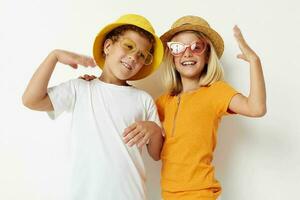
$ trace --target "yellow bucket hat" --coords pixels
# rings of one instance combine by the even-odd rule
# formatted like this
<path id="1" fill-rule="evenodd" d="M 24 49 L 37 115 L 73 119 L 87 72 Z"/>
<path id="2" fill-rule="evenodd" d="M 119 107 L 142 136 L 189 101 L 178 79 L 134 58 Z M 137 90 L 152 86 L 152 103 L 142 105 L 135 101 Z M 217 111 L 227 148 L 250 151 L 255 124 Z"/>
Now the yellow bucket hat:
<path id="1" fill-rule="evenodd" d="M 219 58 L 222 56 L 224 49 L 224 43 L 222 38 L 216 31 L 211 28 L 207 21 L 202 18 L 201 17 L 188 15 L 180 18 L 173 23 L 170 30 L 169 30 L 160 37 L 166 48 L 166 43 L 170 41 L 174 35 L 180 32 L 185 31 L 197 31 L 203 33 L 212 43 L 214 47 Z"/>
<path id="2" fill-rule="evenodd" d="M 160 39 L 155 33 L 154 29 L 149 21 L 144 17 L 139 15 L 133 14 L 128 14 L 122 16 L 117 20 L 113 23 L 107 25 L 103 28 L 100 31 L 96 37 L 94 42 L 93 49 L 93 56 L 95 60 L 95 61 L 100 68 L 103 69 L 104 65 L 105 59 L 102 54 L 103 50 L 103 46 L 104 40 L 106 35 L 114 29 L 120 26 L 125 25 L 133 25 L 143 29 L 151 34 L 152 34 L 155 39 L 153 58 L 153 60 L 151 64 L 143 67 L 141 69 L 136 75 L 129 79 L 132 80 L 138 80 L 144 78 L 154 72 L 159 67 L 163 57 L 163 54 L 164 50 L 163 45 Z"/>

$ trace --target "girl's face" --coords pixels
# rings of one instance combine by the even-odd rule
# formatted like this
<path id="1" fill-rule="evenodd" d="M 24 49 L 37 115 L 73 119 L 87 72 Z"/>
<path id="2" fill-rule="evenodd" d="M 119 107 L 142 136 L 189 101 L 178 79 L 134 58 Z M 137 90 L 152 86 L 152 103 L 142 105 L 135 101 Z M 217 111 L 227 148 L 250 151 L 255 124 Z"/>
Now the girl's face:
<path id="1" fill-rule="evenodd" d="M 202 53 L 196 49 L 193 51 L 190 49 L 194 49 L 188 45 L 194 44 L 198 41 L 204 40 L 200 38 L 200 36 L 195 33 L 191 32 L 181 32 L 172 38 L 171 42 L 179 42 L 184 44 L 188 47 L 180 54 L 175 56 L 173 56 L 174 62 L 176 69 L 180 74 L 182 78 L 193 79 L 199 79 L 200 76 L 207 62 L 208 62 L 207 47 L 206 48 Z M 194 47 L 197 48 L 199 47 Z"/>

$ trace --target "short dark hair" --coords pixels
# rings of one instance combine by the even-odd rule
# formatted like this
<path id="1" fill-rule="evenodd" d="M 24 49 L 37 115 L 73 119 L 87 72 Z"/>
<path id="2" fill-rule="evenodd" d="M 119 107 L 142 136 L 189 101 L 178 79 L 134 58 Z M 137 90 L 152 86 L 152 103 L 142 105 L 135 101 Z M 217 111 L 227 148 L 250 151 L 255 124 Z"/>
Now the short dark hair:
<path id="1" fill-rule="evenodd" d="M 103 41 L 105 42 L 107 39 L 111 39 L 114 42 L 116 42 L 122 34 L 123 35 L 126 31 L 131 30 L 138 33 L 141 36 L 145 38 L 149 41 L 152 46 L 150 50 L 150 52 L 152 55 L 154 51 L 154 47 L 155 39 L 153 35 L 147 31 L 141 28 L 134 25 L 123 25 L 114 29 L 108 33 L 105 37 Z M 105 58 L 104 50 L 102 53 Z M 104 46 L 104 43 L 103 44 Z"/>

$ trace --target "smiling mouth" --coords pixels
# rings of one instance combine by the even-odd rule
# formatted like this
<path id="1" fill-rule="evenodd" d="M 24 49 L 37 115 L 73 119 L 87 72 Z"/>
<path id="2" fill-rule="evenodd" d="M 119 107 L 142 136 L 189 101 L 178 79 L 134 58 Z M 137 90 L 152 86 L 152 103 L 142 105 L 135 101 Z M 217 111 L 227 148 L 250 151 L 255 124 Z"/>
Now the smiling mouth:
<path id="1" fill-rule="evenodd" d="M 133 69 L 132 65 L 129 64 L 125 62 L 121 61 L 121 63 L 123 66 L 129 70 L 133 70 Z"/>
<path id="2" fill-rule="evenodd" d="M 180 65 L 185 66 L 193 66 L 198 62 L 194 61 L 184 61 L 180 63 L 182 64 Z"/>

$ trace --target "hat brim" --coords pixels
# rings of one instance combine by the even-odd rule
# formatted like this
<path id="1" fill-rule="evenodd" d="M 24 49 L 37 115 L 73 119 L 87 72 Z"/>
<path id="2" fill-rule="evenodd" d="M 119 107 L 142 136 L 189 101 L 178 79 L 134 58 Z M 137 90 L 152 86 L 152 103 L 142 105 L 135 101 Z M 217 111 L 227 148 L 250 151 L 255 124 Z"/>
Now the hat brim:
<path id="1" fill-rule="evenodd" d="M 146 77 L 158 69 L 163 58 L 164 48 L 162 42 L 158 36 L 154 34 L 149 32 L 154 37 L 155 41 L 154 47 L 153 60 L 151 64 L 146 66 L 146 65 L 142 67 L 140 71 L 135 75 L 128 80 L 137 80 L 142 79 Z M 98 66 L 102 69 L 104 68 L 105 59 L 103 56 L 103 46 L 106 35 L 114 29 L 120 26 L 125 25 L 132 25 L 136 26 L 135 24 L 125 23 L 111 23 L 103 28 L 98 34 L 95 39 L 93 47 L 93 56 Z"/>
<path id="2" fill-rule="evenodd" d="M 167 42 L 168 42 L 178 33 L 184 31 L 197 31 L 203 33 L 212 43 L 216 51 L 217 55 L 220 58 L 222 56 L 224 49 L 224 42 L 221 36 L 215 31 L 211 28 L 205 26 L 195 25 L 186 24 L 175 28 L 170 29 L 170 30 L 163 34 L 160 38 L 162 41 L 165 48 L 167 47 Z"/>

